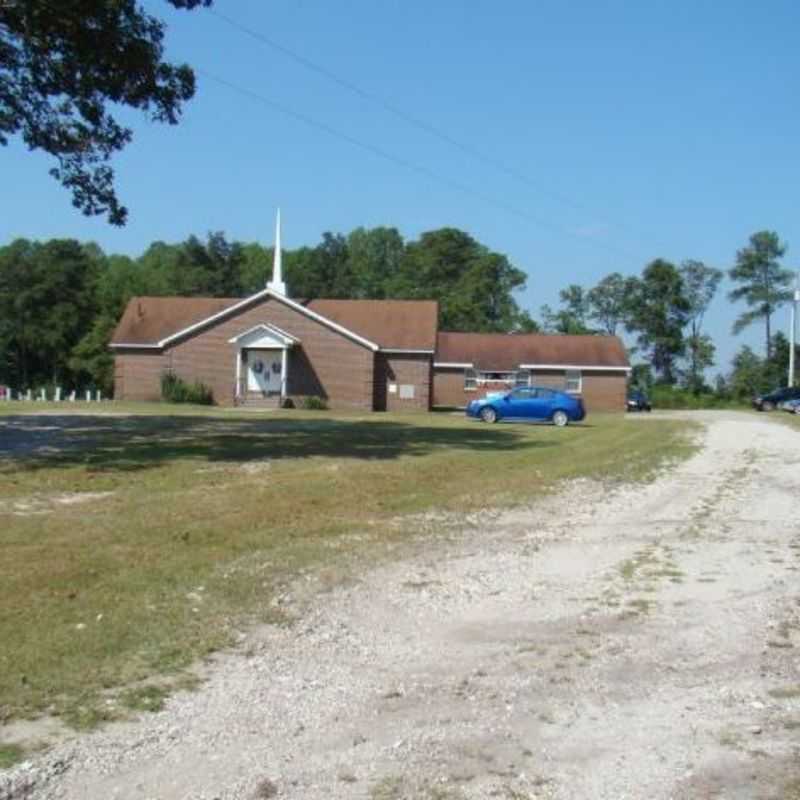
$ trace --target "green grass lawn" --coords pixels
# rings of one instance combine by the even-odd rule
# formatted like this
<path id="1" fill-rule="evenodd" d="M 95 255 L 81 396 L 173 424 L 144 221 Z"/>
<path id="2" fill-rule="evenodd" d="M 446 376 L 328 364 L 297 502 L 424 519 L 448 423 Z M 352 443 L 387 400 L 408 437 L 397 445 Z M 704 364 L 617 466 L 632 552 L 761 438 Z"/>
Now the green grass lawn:
<path id="1" fill-rule="evenodd" d="M 95 404 L 62 418 L 62 408 L 35 403 L 36 415 L 13 414 L 15 403 L 0 406 L 0 721 L 45 712 L 60 715 L 73 726 L 89 725 L 129 708 L 158 707 L 165 686 L 185 680 L 184 669 L 201 656 L 230 643 L 240 626 L 279 618 L 270 602 L 282 585 L 302 571 L 385 556 L 387 545 L 415 536 L 424 524 L 418 513 L 436 508 L 458 512 L 523 503 L 571 478 L 582 475 L 635 480 L 651 475 L 668 460 L 690 453 L 684 422 L 661 420 L 633 422 L 622 416 L 594 416 L 580 426 L 482 425 L 451 414 L 339 414 L 292 411 L 259 414 L 181 407 L 104 405 L 103 411 L 127 412 L 129 416 L 98 416 Z"/>

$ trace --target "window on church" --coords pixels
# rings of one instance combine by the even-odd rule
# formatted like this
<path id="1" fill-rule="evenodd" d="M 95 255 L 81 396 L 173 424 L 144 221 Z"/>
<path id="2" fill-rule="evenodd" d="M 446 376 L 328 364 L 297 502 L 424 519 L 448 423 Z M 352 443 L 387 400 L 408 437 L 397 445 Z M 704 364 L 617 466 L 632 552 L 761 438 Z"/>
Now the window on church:
<path id="1" fill-rule="evenodd" d="M 580 393 L 582 390 L 582 374 L 581 370 L 573 369 L 569 369 L 565 371 L 565 390 L 569 393 Z"/>
<path id="2" fill-rule="evenodd" d="M 477 374 L 475 370 L 470 368 L 466 368 L 464 374 L 464 391 L 473 391 L 477 389 Z"/>

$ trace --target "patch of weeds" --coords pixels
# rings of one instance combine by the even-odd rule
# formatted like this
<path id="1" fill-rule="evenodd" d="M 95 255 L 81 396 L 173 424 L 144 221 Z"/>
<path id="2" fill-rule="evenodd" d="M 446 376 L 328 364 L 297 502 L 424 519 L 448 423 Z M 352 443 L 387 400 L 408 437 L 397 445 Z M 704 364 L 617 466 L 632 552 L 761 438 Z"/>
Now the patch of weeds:
<path id="1" fill-rule="evenodd" d="M 632 580 L 639 566 L 639 562 L 635 559 L 626 559 L 619 567 L 619 571 L 622 577 L 626 580 Z"/>
<path id="2" fill-rule="evenodd" d="M 508 800 L 531 800 L 534 796 L 528 793 L 508 785 L 503 786 L 504 797 Z"/>
<path id="3" fill-rule="evenodd" d="M 418 581 L 406 581 L 401 584 L 403 588 L 420 590 L 435 586 L 441 586 L 441 581 L 435 580 L 420 580 Z"/>
<path id="4" fill-rule="evenodd" d="M 110 705 L 102 705 L 98 699 L 94 698 L 80 705 L 72 705 L 66 708 L 60 715 L 64 723 L 77 730 L 86 731 L 96 728 L 103 724 L 119 718 L 118 712 Z"/>
<path id="5" fill-rule="evenodd" d="M 19 745 L 13 744 L 0 744 L 0 769 L 8 769 L 25 758 L 25 751 Z"/>
<path id="6" fill-rule="evenodd" d="M 800 729 L 800 719 L 791 719 L 789 720 L 784 720 L 783 725 L 786 730 L 796 730 Z"/>
<path id="7" fill-rule="evenodd" d="M 163 710 L 166 698 L 169 694 L 169 688 L 162 686 L 150 685 L 127 690 L 121 696 L 121 702 L 123 706 L 133 711 L 148 712 L 155 712 Z"/>
<path id="8" fill-rule="evenodd" d="M 462 790 L 453 787 L 433 786 L 428 788 L 423 796 L 427 800 L 463 800 L 464 796 Z"/>
<path id="9" fill-rule="evenodd" d="M 654 604 L 653 602 L 645 598 L 635 598 L 629 601 L 628 605 L 639 613 L 643 614 L 649 612 L 653 608 Z"/>
<path id="10" fill-rule="evenodd" d="M 263 778 L 258 782 L 253 796 L 254 800 L 265 800 L 277 796 L 278 792 L 278 787 L 273 781 L 268 778 Z"/>
<path id="11" fill-rule="evenodd" d="M 349 770 L 341 770 L 338 775 L 338 780 L 342 782 L 349 783 L 354 783 L 358 781 L 357 777 L 354 773 Z"/>
<path id="12" fill-rule="evenodd" d="M 793 648 L 793 644 L 789 641 L 783 640 L 768 640 L 767 643 L 768 647 L 786 649 Z"/>
<path id="13" fill-rule="evenodd" d="M 373 800 L 400 800 L 402 796 L 403 784 L 403 779 L 398 776 L 386 776 L 370 788 L 369 797 Z"/>
<path id="14" fill-rule="evenodd" d="M 800 778 L 794 779 L 784 785 L 782 796 L 783 800 L 800 800 Z"/>
<path id="15" fill-rule="evenodd" d="M 736 749 L 740 748 L 742 740 L 742 735 L 729 729 L 727 729 L 720 733 L 718 741 L 720 745 Z"/>
<path id="16" fill-rule="evenodd" d="M 795 684 L 773 689 L 768 691 L 768 694 L 775 699 L 791 699 L 800 698 L 800 684 Z"/>

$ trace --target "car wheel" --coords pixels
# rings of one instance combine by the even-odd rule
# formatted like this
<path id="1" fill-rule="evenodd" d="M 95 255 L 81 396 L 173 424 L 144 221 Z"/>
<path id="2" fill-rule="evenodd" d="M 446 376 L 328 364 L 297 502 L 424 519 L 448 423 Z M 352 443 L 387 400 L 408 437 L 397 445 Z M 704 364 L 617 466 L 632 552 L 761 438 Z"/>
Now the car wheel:
<path id="1" fill-rule="evenodd" d="M 552 423 L 558 427 L 565 427 L 568 423 L 569 419 L 566 413 L 562 410 L 557 410 L 552 417 Z"/>
<path id="2" fill-rule="evenodd" d="M 761 406 L 761 410 L 765 412 L 772 412 L 775 408 L 775 404 L 770 401 L 764 401 Z"/>
<path id="3" fill-rule="evenodd" d="M 490 423 L 495 423 L 497 420 L 497 414 L 494 408 L 487 406 L 482 409 L 480 413 L 480 417 L 483 422 Z"/>

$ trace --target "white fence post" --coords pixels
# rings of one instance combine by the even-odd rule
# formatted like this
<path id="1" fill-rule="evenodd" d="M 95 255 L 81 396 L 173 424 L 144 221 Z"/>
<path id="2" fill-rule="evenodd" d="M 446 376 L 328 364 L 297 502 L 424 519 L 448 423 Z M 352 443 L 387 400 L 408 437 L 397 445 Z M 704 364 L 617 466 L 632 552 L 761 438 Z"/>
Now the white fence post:
<path id="1" fill-rule="evenodd" d="M 60 386 L 55 387 L 55 402 L 60 402 L 61 400 L 61 396 L 62 390 Z"/>
<path id="2" fill-rule="evenodd" d="M 76 398 L 76 390 L 73 389 L 70 394 L 69 397 L 69 401 L 71 402 L 75 402 Z"/>
<path id="3" fill-rule="evenodd" d="M 32 400 L 32 389 L 29 388 L 26 393 L 26 400 L 29 402 L 33 401 Z"/>
<path id="4" fill-rule="evenodd" d="M 42 388 L 40 391 L 40 400 L 42 401 L 46 401 L 47 399 L 46 392 L 46 388 Z"/>
<path id="5" fill-rule="evenodd" d="M 87 388 L 86 393 L 86 398 L 85 396 L 86 402 L 91 402 L 91 390 L 88 390 Z"/>
<path id="6" fill-rule="evenodd" d="M 95 397 L 97 402 L 100 402 L 101 400 L 101 391 L 97 389 Z"/>

